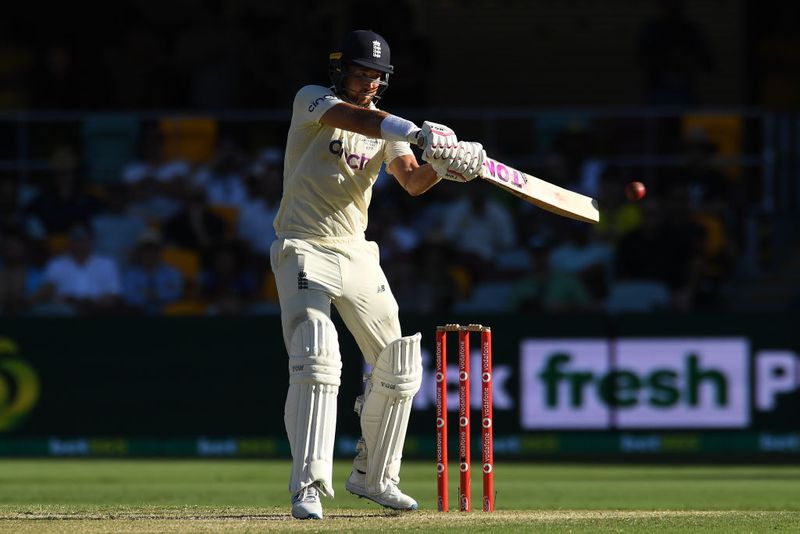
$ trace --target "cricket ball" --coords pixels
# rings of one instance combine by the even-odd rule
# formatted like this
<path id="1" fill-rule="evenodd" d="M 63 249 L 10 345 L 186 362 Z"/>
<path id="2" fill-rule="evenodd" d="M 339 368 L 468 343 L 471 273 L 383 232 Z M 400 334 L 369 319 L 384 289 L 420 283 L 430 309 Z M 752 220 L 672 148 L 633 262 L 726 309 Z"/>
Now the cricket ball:
<path id="1" fill-rule="evenodd" d="M 638 181 L 634 181 L 627 184 L 625 191 L 627 198 L 631 201 L 636 201 L 640 200 L 644 197 L 646 193 L 646 189 L 643 183 Z"/>

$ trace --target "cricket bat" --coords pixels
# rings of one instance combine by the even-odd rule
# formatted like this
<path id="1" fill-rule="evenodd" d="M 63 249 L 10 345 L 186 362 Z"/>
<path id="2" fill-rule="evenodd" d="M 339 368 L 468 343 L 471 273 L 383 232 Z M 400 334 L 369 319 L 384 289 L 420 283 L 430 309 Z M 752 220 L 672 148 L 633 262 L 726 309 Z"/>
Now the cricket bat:
<path id="1" fill-rule="evenodd" d="M 520 171 L 491 158 L 487 157 L 484 162 L 480 177 L 484 180 L 513 194 L 524 200 L 552 213 L 577 220 L 594 224 L 599 223 L 599 210 L 597 201 L 592 198 L 564 188 Z"/>
<path id="2" fill-rule="evenodd" d="M 480 177 L 484 180 L 513 194 L 524 200 L 552 213 L 573 219 L 594 224 L 599 223 L 599 210 L 597 201 L 592 198 L 566 189 L 518 170 L 486 156 Z M 409 136 L 409 142 L 424 149 L 424 138 L 417 138 L 416 133 Z"/>

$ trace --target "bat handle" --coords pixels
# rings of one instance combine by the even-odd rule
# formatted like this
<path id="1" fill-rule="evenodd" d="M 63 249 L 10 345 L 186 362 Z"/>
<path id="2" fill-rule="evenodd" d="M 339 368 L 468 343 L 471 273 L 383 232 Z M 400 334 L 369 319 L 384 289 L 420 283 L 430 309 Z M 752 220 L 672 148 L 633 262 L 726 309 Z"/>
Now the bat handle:
<path id="1" fill-rule="evenodd" d="M 425 138 L 422 134 L 422 130 L 417 130 L 407 136 L 407 140 L 411 145 L 415 145 L 419 148 L 424 150 L 425 146 Z"/>

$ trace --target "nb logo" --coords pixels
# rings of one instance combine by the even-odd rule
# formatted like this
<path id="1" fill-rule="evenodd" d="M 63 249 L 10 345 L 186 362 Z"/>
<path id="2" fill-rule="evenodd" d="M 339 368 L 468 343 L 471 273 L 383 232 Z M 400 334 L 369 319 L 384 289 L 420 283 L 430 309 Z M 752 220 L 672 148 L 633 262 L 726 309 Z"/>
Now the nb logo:
<path id="1" fill-rule="evenodd" d="M 377 293 L 382 293 L 386 291 L 386 288 L 384 284 L 380 284 L 377 289 Z"/>

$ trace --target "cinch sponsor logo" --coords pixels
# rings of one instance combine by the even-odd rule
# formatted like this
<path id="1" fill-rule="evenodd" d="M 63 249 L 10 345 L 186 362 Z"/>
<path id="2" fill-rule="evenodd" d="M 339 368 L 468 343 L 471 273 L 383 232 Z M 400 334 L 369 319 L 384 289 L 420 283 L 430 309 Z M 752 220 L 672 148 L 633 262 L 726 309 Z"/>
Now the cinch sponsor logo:
<path id="1" fill-rule="evenodd" d="M 525 429 L 580 428 L 604 429 L 609 428 L 745 428 L 750 422 L 748 342 L 740 338 L 695 338 L 689 339 L 623 339 L 613 342 L 605 340 L 529 340 L 522 343 L 520 389 L 522 393 L 521 424 Z"/>
<path id="2" fill-rule="evenodd" d="M 316 107 L 321 103 L 327 100 L 332 100 L 336 98 L 333 94 L 327 94 L 314 99 L 308 107 L 308 112 L 313 112 Z"/>
<path id="3" fill-rule="evenodd" d="M 360 155 L 348 152 L 343 146 L 342 140 L 333 140 L 329 145 L 329 151 L 338 157 L 341 157 L 350 168 L 356 170 L 363 170 L 369 162 L 371 158 L 362 153 Z"/>

